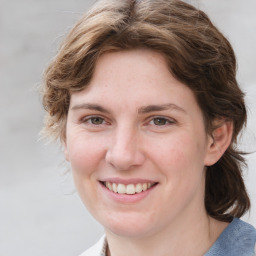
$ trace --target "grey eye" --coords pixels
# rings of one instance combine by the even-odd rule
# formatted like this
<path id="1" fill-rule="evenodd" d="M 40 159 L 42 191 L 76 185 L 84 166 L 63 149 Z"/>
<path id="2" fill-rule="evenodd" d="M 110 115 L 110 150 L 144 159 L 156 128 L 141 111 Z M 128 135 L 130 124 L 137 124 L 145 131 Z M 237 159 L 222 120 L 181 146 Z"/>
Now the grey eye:
<path id="1" fill-rule="evenodd" d="M 99 125 L 103 124 L 104 120 L 103 118 L 99 117 L 92 117 L 91 119 L 90 117 L 90 122 L 94 125 Z"/>

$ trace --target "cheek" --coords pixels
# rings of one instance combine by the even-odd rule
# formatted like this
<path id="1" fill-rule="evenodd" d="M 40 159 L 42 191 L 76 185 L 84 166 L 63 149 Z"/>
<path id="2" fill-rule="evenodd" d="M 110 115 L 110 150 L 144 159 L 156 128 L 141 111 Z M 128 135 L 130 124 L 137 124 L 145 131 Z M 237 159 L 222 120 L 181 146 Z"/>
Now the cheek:
<path id="1" fill-rule="evenodd" d="M 186 155 L 187 148 L 184 147 L 184 143 L 186 143 L 185 139 L 171 138 L 158 143 L 158 149 L 156 155 L 160 160 L 162 162 L 174 162 L 177 164 L 184 161 L 188 156 Z"/>
<path id="2" fill-rule="evenodd" d="M 69 161 L 70 161 L 72 167 L 72 171 L 76 173 L 81 175 L 88 174 L 92 173 L 95 169 L 97 164 L 100 162 L 103 155 L 103 148 L 101 143 L 99 146 L 99 142 L 93 140 L 89 138 L 84 138 L 80 136 L 70 138 L 67 150 L 68 152 Z"/>
<path id="3" fill-rule="evenodd" d="M 151 156 L 153 156 L 154 162 L 158 165 L 162 165 L 165 170 L 166 170 L 167 174 L 174 174 L 180 178 L 185 175 L 191 173 L 197 172 L 201 169 L 203 169 L 203 163 L 204 155 L 203 146 L 199 142 L 192 137 L 185 134 L 176 135 L 162 141 L 157 142 L 157 150 L 154 150 L 154 152 L 151 152 Z"/>
<path id="4" fill-rule="evenodd" d="M 105 155 L 102 152 L 102 144 L 86 136 L 82 136 L 78 134 L 77 136 L 69 137 L 68 150 L 69 159 L 71 166 L 74 183 L 79 194 L 81 199 L 88 209 L 89 211 L 93 212 L 94 210 L 97 193 L 97 186 L 94 184 L 97 183 L 97 170 L 100 169 L 100 165 L 102 161 L 102 157 Z"/>
<path id="5" fill-rule="evenodd" d="M 183 135 L 184 136 L 177 136 L 174 138 L 165 141 L 166 145 L 160 147 L 159 151 L 163 152 L 156 155 L 155 161 L 157 161 L 159 168 L 165 178 L 166 191 L 172 199 L 168 199 L 167 202 L 172 201 L 177 208 L 181 207 L 185 207 L 196 195 L 203 194 L 204 184 L 204 175 L 203 152 L 203 145 L 196 140 L 192 137 Z M 202 199 L 200 195 L 200 199 Z"/>

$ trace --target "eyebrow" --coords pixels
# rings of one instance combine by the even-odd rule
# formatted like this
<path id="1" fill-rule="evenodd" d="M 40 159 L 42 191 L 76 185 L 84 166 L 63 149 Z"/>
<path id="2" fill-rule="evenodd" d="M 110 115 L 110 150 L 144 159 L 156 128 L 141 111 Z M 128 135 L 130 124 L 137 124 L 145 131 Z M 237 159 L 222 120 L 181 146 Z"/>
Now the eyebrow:
<path id="1" fill-rule="evenodd" d="M 140 114 L 144 114 L 152 112 L 159 111 L 170 110 L 170 109 L 179 111 L 185 113 L 187 112 L 182 108 L 176 105 L 177 104 L 173 104 L 169 103 L 171 104 L 150 105 L 141 107 L 138 109 L 138 113 Z M 77 110 L 84 109 L 95 110 L 104 113 L 110 113 L 110 111 L 100 105 L 96 104 L 88 103 L 82 103 L 84 104 L 79 104 L 72 107 L 71 110 Z"/>
<path id="2" fill-rule="evenodd" d="M 172 103 L 168 104 L 154 105 L 150 105 L 143 107 L 139 108 L 138 112 L 141 114 L 149 113 L 151 112 L 158 111 L 171 110 L 169 109 L 180 111 L 184 113 L 186 113 L 186 111 L 182 108 L 176 105 L 177 104 L 170 104 Z"/>
<path id="3" fill-rule="evenodd" d="M 94 110 L 105 113 L 110 113 L 107 109 L 97 104 L 85 103 L 81 104 L 79 104 L 72 107 L 71 110 L 76 110 L 85 109 Z"/>

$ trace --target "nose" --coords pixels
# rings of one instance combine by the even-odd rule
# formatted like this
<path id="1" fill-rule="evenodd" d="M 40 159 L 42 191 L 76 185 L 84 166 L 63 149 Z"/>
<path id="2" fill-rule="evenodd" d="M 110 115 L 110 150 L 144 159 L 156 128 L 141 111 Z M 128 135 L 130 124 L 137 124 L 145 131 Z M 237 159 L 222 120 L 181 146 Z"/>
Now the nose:
<path id="1" fill-rule="evenodd" d="M 117 170 L 128 170 L 142 165 L 145 160 L 145 156 L 140 146 L 139 137 L 138 132 L 132 130 L 128 128 L 119 128 L 111 138 L 111 141 L 105 157 L 106 161 L 110 164 Z"/>

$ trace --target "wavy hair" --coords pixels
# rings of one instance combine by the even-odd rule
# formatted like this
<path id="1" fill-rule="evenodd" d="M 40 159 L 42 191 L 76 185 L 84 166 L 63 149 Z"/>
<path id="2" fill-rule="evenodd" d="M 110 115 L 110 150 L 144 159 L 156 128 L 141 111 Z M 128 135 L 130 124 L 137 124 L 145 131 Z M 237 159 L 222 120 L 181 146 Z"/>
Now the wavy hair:
<path id="1" fill-rule="evenodd" d="M 216 219 L 223 221 L 229 221 L 234 217 L 241 217 L 250 207 L 250 201 L 248 197 L 242 176 L 242 167 L 245 162 L 243 155 L 237 148 L 237 136 L 245 124 L 247 117 L 243 93 L 236 82 L 236 59 L 230 43 L 212 23 L 206 14 L 200 10 L 182 1 L 173 0 L 104 0 L 96 3 L 91 10 L 82 17 L 66 37 L 57 54 L 45 72 L 43 88 L 43 105 L 47 112 L 44 131 L 49 135 L 59 139 L 65 142 L 65 129 L 71 92 L 83 90 L 91 80 L 98 59 L 104 52 L 126 50 L 138 48 L 148 48 L 159 52 L 165 56 L 171 74 L 178 80 L 185 84 L 193 91 L 204 117 L 206 130 L 210 135 L 214 129 L 213 121 L 220 118 L 232 122 L 234 127 L 231 144 L 217 163 L 207 168 L 205 190 L 205 207 L 209 215 Z"/>

